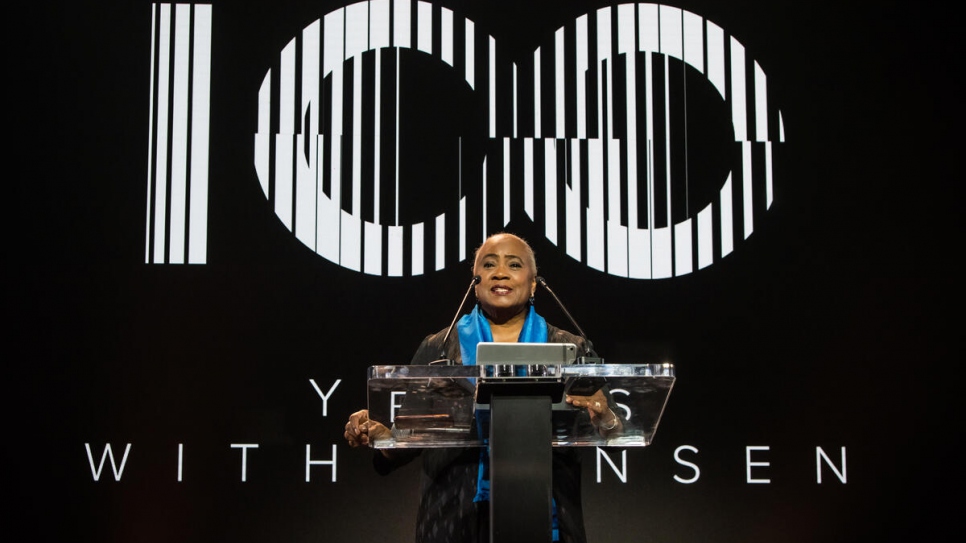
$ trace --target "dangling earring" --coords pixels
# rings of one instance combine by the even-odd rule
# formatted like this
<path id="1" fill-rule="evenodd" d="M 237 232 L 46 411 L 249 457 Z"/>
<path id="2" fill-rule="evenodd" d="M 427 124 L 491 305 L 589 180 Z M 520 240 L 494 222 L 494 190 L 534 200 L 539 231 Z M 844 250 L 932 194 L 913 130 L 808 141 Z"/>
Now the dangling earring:
<path id="1" fill-rule="evenodd" d="M 532 307 L 534 304 L 534 297 L 532 294 L 530 298 L 529 297 L 529 302 Z"/>

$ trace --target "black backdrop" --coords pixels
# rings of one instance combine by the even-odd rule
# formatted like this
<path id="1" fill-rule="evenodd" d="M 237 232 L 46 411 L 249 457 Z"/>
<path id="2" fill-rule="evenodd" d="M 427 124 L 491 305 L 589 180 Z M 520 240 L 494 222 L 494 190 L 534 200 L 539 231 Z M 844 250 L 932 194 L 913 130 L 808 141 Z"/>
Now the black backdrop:
<path id="1" fill-rule="evenodd" d="M 260 191 L 251 158 L 258 84 L 284 44 L 310 22 L 343 4 L 329 2 L 213 2 L 211 147 L 208 264 L 196 266 L 144 264 L 151 4 L 146 2 L 44 3 L 8 20 L 23 31 L 6 36 L 9 90 L 8 210 L 5 303 L 9 340 L 7 468 L 14 480 L 14 519 L 29 541 L 409 541 L 416 504 L 416 468 L 381 479 L 370 470 L 368 453 L 343 446 L 340 434 L 347 414 L 365 405 L 365 368 L 374 363 L 405 363 L 423 335 L 447 324 L 468 280 L 466 265 L 401 279 L 366 276 L 329 263 L 297 242 L 273 214 Z M 782 111 L 789 140 L 778 147 L 774 205 L 732 255 L 711 267 L 680 278 L 647 281 L 622 279 L 590 270 L 541 237 L 526 220 L 507 226 L 531 240 L 543 272 L 609 362 L 674 361 L 679 377 L 653 446 L 626 452 L 626 484 L 605 464 L 598 484 L 595 451 L 585 451 L 585 514 L 592 541 L 794 541 L 798 542 L 943 540 L 951 534 L 961 470 L 954 438 L 962 436 L 962 410 L 954 399 L 962 355 L 958 330 L 961 172 L 953 160 L 961 153 L 962 42 L 951 14 L 918 2 L 692 2 L 675 5 L 707 18 L 738 37 L 769 74 L 770 97 Z M 448 3 L 515 52 L 532 50 L 531 33 L 546 33 L 605 2 L 495 2 Z M 133 445 L 122 477 L 93 479 L 85 444 L 98 456 L 108 442 L 119 456 L 127 442 Z M 841 447 L 847 450 L 847 483 L 825 468 L 821 485 L 816 482 L 816 446 L 838 463 Z M 305 483 L 305 444 L 316 459 L 328 459 L 337 445 L 337 482 L 320 466 Z M 768 446 L 753 458 L 771 463 L 754 471 L 770 484 L 746 483 L 746 450 L 749 446 Z M 698 449 L 681 456 L 701 469 L 697 483 L 679 483 L 695 471 L 674 459 L 682 445 Z M 324 391 L 341 378 L 324 414 L 310 378 Z M 240 481 L 240 443 L 250 443 L 246 482 Z M 545 298 L 537 303 L 551 322 L 566 323 Z M 177 481 L 178 443 L 184 446 L 183 481 Z"/>

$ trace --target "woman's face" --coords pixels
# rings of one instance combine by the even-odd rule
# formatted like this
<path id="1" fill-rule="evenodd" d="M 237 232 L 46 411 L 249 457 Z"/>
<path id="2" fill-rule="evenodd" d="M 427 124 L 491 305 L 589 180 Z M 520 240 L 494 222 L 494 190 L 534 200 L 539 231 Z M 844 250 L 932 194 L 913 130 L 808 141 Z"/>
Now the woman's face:
<path id="1" fill-rule="evenodd" d="M 514 236 L 504 234 L 491 237 L 483 244 L 478 252 L 474 267 L 474 274 L 481 276 L 481 281 L 475 288 L 476 296 L 483 310 L 494 320 L 505 320 L 518 314 L 527 308 L 529 300 L 536 288 L 536 271 L 530 250 L 522 240 Z"/>

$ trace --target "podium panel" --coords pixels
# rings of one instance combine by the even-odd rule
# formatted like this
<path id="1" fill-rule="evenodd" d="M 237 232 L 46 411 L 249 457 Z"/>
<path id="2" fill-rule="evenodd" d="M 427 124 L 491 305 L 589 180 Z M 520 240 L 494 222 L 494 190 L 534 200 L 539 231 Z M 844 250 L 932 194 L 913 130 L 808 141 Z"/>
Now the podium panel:
<path id="1" fill-rule="evenodd" d="M 370 366 L 368 378 L 368 406 L 370 419 L 381 423 L 392 430 L 390 437 L 372 441 L 373 448 L 408 448 L 481 447 L 490 433 L 489 401 L 493 390 L 517 396 L 548 396 L 551 400 L 551 446 L 601 446 L 642 447 L 651 444 L 675 380 L 673 364 L 598 364 L 546 365 L 516 364 L 511 365 L 462 366 L 390 365 Z M 622 428 L 604 437 L 591 425 L 586 410 L 573 408 L 562 400 L 565 394 L 589 395 L 600 388 L 610 395 L 612 409 L 621 418 Z"/>

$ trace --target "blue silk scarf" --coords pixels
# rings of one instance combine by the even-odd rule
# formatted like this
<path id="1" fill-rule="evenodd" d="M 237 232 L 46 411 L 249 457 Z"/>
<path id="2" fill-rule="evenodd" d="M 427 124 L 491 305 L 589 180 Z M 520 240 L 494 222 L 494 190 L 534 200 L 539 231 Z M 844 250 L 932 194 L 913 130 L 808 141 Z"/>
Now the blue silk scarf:
<path id="1" fill-rule="evenodd" d="M 472 312 L 462 317 L 457 324 L 462 361 L 463 365 L 476 365 L 476 348 L 478 343 L 485 342 L 492 342 L 493 338 L 489 323 L 477 304 Z M 548 339 L 547 323 L 543 317 L 536 313 L 531 305 L 517 342 L 526 343 L 546 343 Z"/>
<path id="2" fill-rule="evenodd" d="M 463 365 L 476 365 L 476 347 L 480 342 L 493 342 L 492 332 L 488 321 L 477 304 L 471 312 L 460 319 L 457 325 L 462 361 Z M 548 339 L 548 332 L 546 320 L 537 313 L 531 304 L 517 342 L 526 343 L 546 343 Z M 473 502 L 488 501 L 490 492 L 488 447 L 482 447 L 480 455 L 477 484 L 477 492 Z M 553 541 L 558 540 L 558 528 L 555 503 L 553 506 Z M 489 414 L 477 413 L 478 431 L 481 431 L 481 417 Z M 487 437 L 481 435 L 485 443 Z"/>

